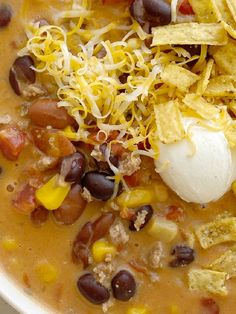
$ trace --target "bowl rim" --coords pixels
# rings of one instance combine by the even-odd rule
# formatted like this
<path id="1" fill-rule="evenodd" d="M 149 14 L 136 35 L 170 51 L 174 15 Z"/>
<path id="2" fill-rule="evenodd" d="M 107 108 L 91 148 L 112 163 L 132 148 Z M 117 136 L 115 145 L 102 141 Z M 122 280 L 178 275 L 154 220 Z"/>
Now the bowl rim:
<path id="1" fill-rule="evenodd" d="M 11 306 L 17 311 L 22 314 L 51 314 L 57 312 L 48 310 L 45 305 L 40 303 L 38 300 L 29 294 L 9 275 L 1 266 L 0 271 L 0 296 Z"/>

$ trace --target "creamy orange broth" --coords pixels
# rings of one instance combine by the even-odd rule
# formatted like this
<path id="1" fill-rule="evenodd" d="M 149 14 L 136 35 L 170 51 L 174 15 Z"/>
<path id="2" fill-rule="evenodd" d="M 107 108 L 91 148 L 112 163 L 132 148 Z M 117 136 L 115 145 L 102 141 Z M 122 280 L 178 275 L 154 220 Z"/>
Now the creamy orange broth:
<path id="1" fill-rule="evenodd" d="M 0 154 L 0 165 L 3 170 L 0 179 L 1 206 L 0 211 L 0 240 L 8 238 L 13 239 L 17 242 L 17 248 L 11 251 L 7 251 L 0 245 L 1 264 L 5 271 L 27 292 L 51 308 L 51 312 L 87 314 L 103 313 L 101 307 L 90 304 L 77 291 L 76 282 L 82 270 L 81 266 L 73 264 L 71 260 L 71 249 L 72 243 L 79 229 L 90 217 L 97 216 L 103 204 L 99 202 L 93 202 L 89 204 L 80 219 L 73 226 L 61 226 L 55 223 L 52 217 L 43 225 L 37 228 L 33 225 L 28 216 L 18 213 L 13 207 L 11 203 L 13 192 L 9 192 L 9 185 L 13 186 L 16 191 L 21 183 L 29 178 L 22 178 L 22 171 L 37 158 L 32 146 L 28 145 L 17 162 L 9 162 Z M 171 306 L 175 305 L 179 307 L 181 313 L 196 314 L 203 313 L 200 304 L 201 297 L 208 297 L 205 293 L 190 292 L 187 283 L 187 274 L 190 268 L 207 264 L 214 260 L 226 250 L 228 245 L 218 245 L 206 250 L 201 249 L 197 242 L 194 248 L 196 253 L 195 262 L 183 268 L 169 268 L 167 264 L 171 258 L 170 253 L 173 246 L 178 243 L 183 243 L 183 239 L 179 234 L 176 239 L 165 247 L 167 259 L 165 268 L 155 271 L 159 277 L 159 282 L 151 283 L 149 276 L 133 271 L 138 284 L 136 295 L 128 302 L 115 302 L 108 312 L 116 314 L 126 313 L 127 309 L 133 305 L 145 305 L 150 309 L 150 313 L 156 313 L 166 314 L 171 313 Z M 0 114 L 10 114 L 15 120 L 24 122 L 19 113 L 19 106 L 25 101 L 14 94 L 8 82 L 8 76 L 9 70 L 16 57 L 18 47 L 25 38 L 19 12 L 22 4 L 22 0 L 6 0 L 12 7 L 14 14 L 9 27 L 0 31 L 1 42 L 0 49 Z M 212 221 L 217 214 L 227 211 L 235 215 L 236 211 L 235 197 L 230 193 L 215 204 L 209 204 L 205 209 L 197 205 L 188 204 L 179 199 L 174 193 L 170 192 L 170 196 L 167 202 L 163 204 L 154 204 L 155 211 L 162 210 L 168 205 L 177 203 L 184 208 L 186 215 L 185 221 L 179 224 L 181 229 L 186 230 L 202 223 Z M 136 233 L 130 233 L 130 241 L 121 254 L 117 257 L 115 262 L 118 267 L 148 249 L 155 241 L 145 233 L 145 229 Z M 236 308 L 235 292 L 236 288 L 236 279 L 226 281 L 230 293 L 225 297 L 210 296 L 219 304 L 221 314 L 233 313 Z M 35 270 L 37 263 L 46 259 L 58 269 L 58 279 L 50 284 L 42 283 Z M 44 1 L 33 1 L 30 10 L 30 14 L 34 19 L 50 17 L 45 9 Z M 56 6 L 57 1 L 46 1 Z"/>

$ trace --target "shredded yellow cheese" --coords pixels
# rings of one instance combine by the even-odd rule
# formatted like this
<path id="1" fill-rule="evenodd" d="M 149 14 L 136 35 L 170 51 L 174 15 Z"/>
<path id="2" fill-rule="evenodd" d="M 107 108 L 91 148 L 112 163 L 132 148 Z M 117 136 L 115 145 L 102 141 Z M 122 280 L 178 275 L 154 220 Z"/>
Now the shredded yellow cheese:
<path id="1" fill-rule="evenodd" d="M 28 39 L 25 47 L 20 51 L 21 55 L 28 54 L 32 55 L 35 61 L 35 68 L 38 73 L 47 77 L 50 87 L 60 100 L 59 105 L 65 107 L 70 115 L 74 117 L 79 127 L 77 131 L 68 129 L 64 130 L 65 135 L 72 140 L 81 141 L 92 144 L 96 144 L 94 132 L 103 134 L 106 140 L 114 130 L 120 135 L 111 142 L 119 142 L 127 149 L 135 154 L 141 154 L 157 159 L 159 151 L 158 146 L 160 141 L 166 143 L 172 143 L 183 139 L 185 135 L 182 124 L 182 117 L 186 115 L 186 109 L 193 114 L 199 116 L 203 125 L 208 120 L 213 118 L 215 123 L 229 133 L 230 126 L 233 122 L 226 109 L 216 116 L 219 111 L 218 107 L 225 108 L 218 97 L 236 97 L 235 77 L 224 73 L 220 77 L 215 68 L 228 40 L 227 33 L 223 27 L 213 19 L 208 20 L 203 23 L 181 23 L 152 29 L 153 34 L 147 34 L 137 22 L 131 18 L 128 9 L 124 4 L 121 10 L 111 6 L 107 7 L 100 15 L 95 9 L 97 5 L 89 0 L 72 0 L 67 2 L 66 10 L 54 13 L 53 19 L 55 25 L 41 25 L 37 23 L 31 23 L 27 25 L 26 32 Z M 201 44 L 201 53 L 193 56 L 178 44 Z M 216 57 L 215 64 L 213 59 L 207 62 L 208 45 L 219 45 L 224 46 L 212 54 Z M 177 1 L 172 0 L 172 19 L 176 20 Z M 122 178 L 115 167 L 111 165 L 118 181 Z M 139 143 L 149 143 L 144 151 L 139 149 Z M 26 11 L 30 8 L 27 0 L 22 14 L 27 17 Z M 205 8 L 200 0 L 197 10 L 201 12 Z M 195 59 L 196 63 L 192 69 L 187 65 Z M 236 46 L 234 42 L 230 41 L 233 51 Z M 235 145 L 236 141 L 231 138 L 230 144 Z M 172 110 L 169 104 L 174 104 Z M 111 149 L 110 143 L 107 151 Z M 108 163 L 109 157 L 106 153 Z"/>

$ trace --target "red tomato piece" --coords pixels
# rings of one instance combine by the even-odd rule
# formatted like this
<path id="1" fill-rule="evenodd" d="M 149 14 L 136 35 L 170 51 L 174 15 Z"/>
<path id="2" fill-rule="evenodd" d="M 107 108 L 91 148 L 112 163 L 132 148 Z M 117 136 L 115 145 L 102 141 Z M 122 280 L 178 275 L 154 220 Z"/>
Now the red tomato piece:
<path id="1" fill-rule="evenodd" d="M 134 173 L 130 176 L 124 176 L 124 179 L 128 186 L 131 187 L 135 187 L 139 185 L 140 183 L 140 175 L 139 171 L 138 171 Z"/>
<path id="2" fill-rule="evenodd" d="M 183 1 L 180 6 L 179 9 L 180 12 L 184 15 L 193 15 L 194 13 L 194 12 L 191 5 L 190 4 L 188 0 L 183 0 Z"/>
<path id="3" fill-rule="evenodd" d="M 8 126 L 0 131 L 0 149 L 2 153 L 8 160 L 13 161 L 17 160 L 20 154 L 24 147 L 25 143 L 25 134 L 17 127 Z"/>
<path id="4" fill-rule="evenodd" d="M 14 207 L 24 214 L 30 214 L 36 207 L 35 193 L 36 189 L 28 184 L 27 183 L 17 195 L 13 202 Z"/>
<path id="5" fill-rule="evenodd" d="M 211 298 L 202 298 L 201 301 L 201 305 L 203 309 L 204 310 L 200 313 L 207 314 L 218 314 L 220 313 L 220 309 L 217 303 Z"/>
<path id="6" fill-rule="evenodd" d="M 184 210 L 182 208 L 175 205 L 172 205 L 168 207 L 166 217 L 168 220 L 177 221 L 175 222 L 183 221 L 184 219 Z"/>

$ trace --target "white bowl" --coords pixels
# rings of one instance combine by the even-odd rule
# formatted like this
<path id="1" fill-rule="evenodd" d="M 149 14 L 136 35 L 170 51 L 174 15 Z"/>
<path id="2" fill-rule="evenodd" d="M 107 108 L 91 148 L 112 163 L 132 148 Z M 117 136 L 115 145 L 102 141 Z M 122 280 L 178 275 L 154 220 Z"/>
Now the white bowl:
<path id="1" fill-rule="evenodd" d="M 49 311 L 45 306 L 41 304 L 31 296 L 25 292 L 21 286 L 17 284 L 2 270 L 1 269 L 0 276 L 0 296 L 9 304 L 20 313 L 23 314 L 55 314 L 55 311 Z M 0 313 L 3 314 L 8 314 L 6 313 Z"/>

